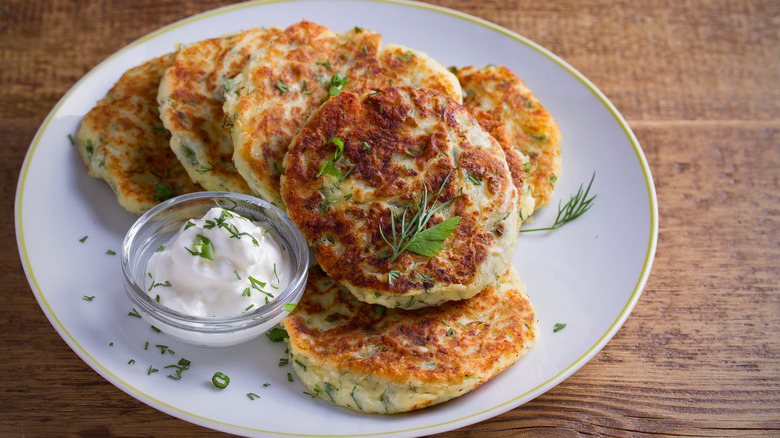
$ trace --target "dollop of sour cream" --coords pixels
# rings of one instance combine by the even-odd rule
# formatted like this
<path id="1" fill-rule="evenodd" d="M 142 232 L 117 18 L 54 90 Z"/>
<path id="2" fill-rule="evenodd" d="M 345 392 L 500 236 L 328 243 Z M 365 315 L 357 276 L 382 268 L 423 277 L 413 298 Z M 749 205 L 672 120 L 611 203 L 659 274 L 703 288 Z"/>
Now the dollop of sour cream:
<path id="1" fill-rule="evenodd" d="M 231 316 L 254 311 L 270 302 L 288 286 L 290 273 L 288 256 L 285 249 L 273 236 L 272 231 L 234 212 L 218 207 L 213 207 L 202 218 L 189 220 L 169 242 L 159 247 L 147 262 L 146 290 L 150 297 L 169 308 L 191 316 Z"/>

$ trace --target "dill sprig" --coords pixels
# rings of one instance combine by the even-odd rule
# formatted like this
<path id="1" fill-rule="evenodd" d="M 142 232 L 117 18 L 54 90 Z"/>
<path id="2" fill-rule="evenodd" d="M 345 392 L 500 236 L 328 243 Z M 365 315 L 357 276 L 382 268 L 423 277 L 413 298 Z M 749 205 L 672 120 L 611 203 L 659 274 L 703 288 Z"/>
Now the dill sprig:
<path id="1" fill-rule="evenodd" d="M 549 227 L 520 230 L 520 232 L 543 231 L 548 231 L 555 230 L 576 219 L 589 210 L 597 195 L 594 195 L 589 198 L 588 197 L 595 175 L 595 171 L 585 191 L 583 193 L 583 184 L 581 184 L 576 194 L 570 196 L 569 200 L 565 205 L 561 206 L 561 202 L 559 201 L 557 217 L 553 225 Z"/>
<path id="2" fill-rule="evenodd" d="M 454 230 L 461 220 L 460 215 L 450 218 L 430 228 L 425 229 L 432 216 L 445 208 L 456 199 L 465 195 L 459 195 L 449 200 L 436 207 L 437 200 L 448 183 L 454 169 L 447 176 L 441 185 L 430 206 L 427 185 L 423 183 L 423 192 L 419 200 L 413 199 L 415 204 L 405 208 L 400 218 L 400 233 L 396 229 L 396 221 L 397 213 L 391 213 L 392 243 L 384 234 L 380 223 L 379 229 L 382 239 L 391 247 L 390 262 L 394 261 L 400 254 L 407 250 L 429 257 L 435 256 L 444 246 L 444 241 Z"/>

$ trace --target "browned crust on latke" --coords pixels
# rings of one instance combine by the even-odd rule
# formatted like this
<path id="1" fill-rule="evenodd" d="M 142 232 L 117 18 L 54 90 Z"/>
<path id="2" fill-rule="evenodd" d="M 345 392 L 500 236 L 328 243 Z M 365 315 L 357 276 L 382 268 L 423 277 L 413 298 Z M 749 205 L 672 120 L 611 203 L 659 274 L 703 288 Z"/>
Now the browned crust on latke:
<path id="1" fill-rule="evenodd" d="M 448 302 L 439 306 L 416 310 L 386 309 L 358 301 L 339 285 L 317 270 L 312 270 L 303 297 L 294 310 L 282 323 L 290 337 L 291 349 L 297 356 L 303 355 L 309 365 L 337 371 L 342 375 L 353 373 L 371 380 L 380 387 L 389 384 L 401 386 L 456 387 L 465 384 L 473 389 L 491 378 L 513 363 L 535 343 L 537 335 L 535 311 L 524 291 L 506 285 L 500 290 L 493 284 L 470 299 Z M 417 409 L 431 404 L 427 402 L 410 408 Z M 503 279 L 508 282 L 511 274 L 508 270 Z M 430 402 L 439 402 L 460 394 Z"/>
<path id="2" fill-rule="evenodd" d="M 157 184 L 163 184 L 170 189 L 173 195 L 178 195 L 203 190 L 193 183 L 169 147 L 170 135 L 161 123 L 156 99 L 158 86 L 164 70 L 173 63 L 174 54 L 168 54 L 126 71 L 103 99 L 84 116 L 76 137 L 78 149 L 92 176 L 104 179 L 116 193 L 119 203 L 131 213 L 141 214 L 163 200 L 158 196 Z"/>
<path id="3" fill-rule="evenodd" d="M 437 285 L 468 285 L 473 282 L 501 231 L 485 225 L 510 195 L 516 203 L 516 193 L 501 149 L 491 136 L 484 134 L 488 144 L 474 145 L 466 138 L 470 131 L 484 132 L 472 117 L 457 102 L 436 92 L 408 87 L 393 87 L 367 93 L 361 97 L 353 93 L 344 92 L 325 103 L 310 119 L 295 138 L 285 159 L 285 174 L 282 179 L 283 198 L 290 216 L 313 246 L 323 269 L 336 279 L 352 286 L 400 296 L 424 294 L 431 282 Z M 381 235 L 392 236 L 389 205 L 412 205 L 423 193 L 423 183 L 432 198 L 443 184 L 450 175 L 438 201 L 439 205 L 455 197 L 447 216 L 461 216 L 460 223 L 438 255 L 431 258 L 405 251 L 392 263 L 386 255 L 388 248 Z M 336 146 L 323 140 L 338 136 L 344 143 L 344 155 L 336 164 L 343 174 L 349 172 L 343 183 L 348 185 L 348 198 L 328 204 L 320 185 L 332 183 L 332 178 L 318 174 L 324 162 L 334 158 Z M 496 199 L 476 205 L 468 190 L 458 196 L 469 180 L 468 174 L 483 181 L 485 191 Z M 408 130 L 417 128 L 418 119 L 434 118 L 437 123 L 422 135 L 411 136 Z M 395 269 L 404 274 L 390 284 L 387 273 Z M 428 225 L 433 226 L 447 218 L 437 214 Z"/>
<path id="4" fill-rule="evenodd" d="M 561 136 L 559 127 L 551 115 L 541 104 L 521 78 L 504 66 L 489 66 L 484 68 L 466 67 L 457 69 L 455 73 L 463 89 L 464 95 L 464 105 L 486 111 L 497 120 L 503 122 L 509 136 L 511 147 L 522 151 L 530 160 L 528 179 L 537 208 L 547 205 L 552 198 L 555 185 L 560 174 L 561 167 L 560 146 Z"/>

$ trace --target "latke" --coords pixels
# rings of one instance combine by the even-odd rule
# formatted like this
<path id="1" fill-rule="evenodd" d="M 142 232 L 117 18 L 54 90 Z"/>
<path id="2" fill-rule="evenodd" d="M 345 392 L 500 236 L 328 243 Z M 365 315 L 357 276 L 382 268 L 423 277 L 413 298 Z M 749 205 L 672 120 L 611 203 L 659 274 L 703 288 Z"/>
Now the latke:
<path id="1" fill-rule="evenodd" d="M 310 272 L 305 292 L 294 311 L 281 322 L 289 336 L 289 362 L 302 381 L 312 393 L 331 403 L 365 413 L 389 414 L 414 410 L 441 403 L 464 394 L 495 376 L 528 352 L 539 336 L 534 309 L 525 292 L 525 286 L 511 266 L 495 284 L 489 286 L 472 298 L 415 311 L 390 309 L 357 301 L 345 288 L 317 270 Z"/>
<path id="2" fill-rule="evenodd" d="M 360 301 L 410 309 L 440 304 L 445 301 L 469 298 L 497 280 L 507 270 L 518 235 L 517 193 L 502 150 L 494 138 L 484 131 L 466 109 L 450 98 L 431 90 L 404 86 L 371 91 L 359 96 L 348 91 L 331 98 L 314 113 L 293 140 L 284 161 L 285 172 L 281 180 L 283 199 L 290 217 L 307 238 L 325 272 L 345 285 Z M 404 228 L 414 230 L 413 216 L 419 211 L 430 213 L 430 222 L 419 221 L 419 232 L 404 238 Z M 404 250 L 411 241 L 415 244 Z"/>
<path id="3" fill-rule="evenodd" d="M 468 67 L 456 69 L 455 73 L 463 89 L 465 106 L 482 110 L 492 115 L 495 119 L 503 122 L 512 142 L 512 147 L 518 149 L 529 158 L 528 179 L 536 208 L 548 205 L 553 195 L 554 187 L 561 173 L 561 152 L 560 147 L 561 135 L 557 123 L 520 78 L 505 66 L 490 66 L 482 68 Z"/>
<path id="4" fill-rule="evenodd" d="M 236 170 L 232 160 L 233 148 L 229 127 L 223 111 L 225 83 L 240 72 L 252 53 L 264 45 L 280 31 L 276 28 L 264 29 L 256 28 L 238 33 L 200 41 L 187 45 L 178 51 L 173 65 L 167 69 L 161 82 L 157 99 L 160 106 L 160 116 L 165 126 L 172 134 L 170 146 L 192 179 L 208 190 L 251 193 L 249 187 Z"/>
<path id="5" fill-rule="evenodd" d="M 466 107 L 469 111 L 486 131 L 495 138 L 505 154 L 508 167 L 514 184 L 518 191 L 518 212 L 521 223 L 529 219 L 535 209 L 535 201 L 532 195 L 528 177 L 527 169 L 530 169 L 530 163 L 528 158 L 517 148 L 513 147 L 513 143 L 509 133 L 504 122 L 496 119 L 491 114 L 476 108 L 470 107 Z"/>
<path id="6" fill-rule="evenodd" d="M 268 44 L 254 53 L 242 72 L 228 86 L 230 91 L 225 93 L 224 111 L 228 116 L 227 123 L 231 125 L 234 151 L 233 159 L 236 167 L 255 194 L 283 208 L 280 198 L 279 179 L 282 173 L 282 162 L 290 141 L 309 115 L 331 96 L 343 91 L 360 92 L 370 87 L 383 87 L 403 84 L 436 89 L 459 101 L 462 97 L 457 79 L 445 68 L 423 53 L 415 52 L 393 45 L 381 50 L 381 35 L 358 27 L 339 33 L 312 22 L 303 21 L 290 26 Z"/>
<path id="7" fill-rule="evenodd" d="M 174 196 L 201 190 L 191 179 L 169 147 L 170 135 L 161 122 L 156 98 L 159 84 L 165 69 L 173 63 L 175 54 L 168 54 L 151 60 L 124 73 L 103 99 L 83 117 L 76 135 L 76 145 L 89 171 L 89 175 L 106 181 L 115 193 L 120 205 L 131 213 L 141 214 L 162 201 Z"/>

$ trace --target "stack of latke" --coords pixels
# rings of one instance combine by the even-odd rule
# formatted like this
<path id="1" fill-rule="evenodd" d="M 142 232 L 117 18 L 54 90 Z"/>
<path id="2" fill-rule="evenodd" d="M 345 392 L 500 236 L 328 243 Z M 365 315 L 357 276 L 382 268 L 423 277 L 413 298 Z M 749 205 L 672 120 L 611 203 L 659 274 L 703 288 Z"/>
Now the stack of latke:
<path id="1" fill-rule="evenodd" d="M 560 170 L 559 129 L 520 78 L 504 67 L 446 69 L 426 54 L 396 45 L 381 46 L 381 35 L 358 27 L 340 33 L 304 20 L 285 29 L 253 29 L 219 38 L 200 41 L 128 71 L 85 118 L 77 134 L 77 146 L 92 175 L 107 180 L 125 209 L 140 214 L 166 198 L 204 188 L 254 194 L 285 209 L 306 237 L 320 264 L 310 274 L 304 297 L 282 324 L 288 333 L 290 362 L 309 390 L 332 403 L 370 414 L 403 412 L 436 404 L 466 393 L 514 363 L 532 347 L 538 333 L 534 310 L 511 263 L 520 224 L 549 201 Z"/>

